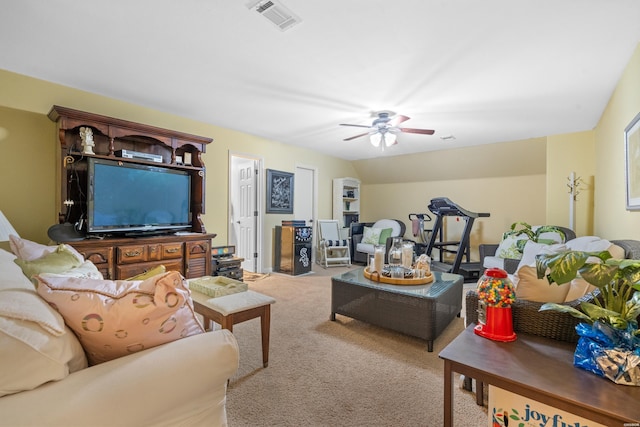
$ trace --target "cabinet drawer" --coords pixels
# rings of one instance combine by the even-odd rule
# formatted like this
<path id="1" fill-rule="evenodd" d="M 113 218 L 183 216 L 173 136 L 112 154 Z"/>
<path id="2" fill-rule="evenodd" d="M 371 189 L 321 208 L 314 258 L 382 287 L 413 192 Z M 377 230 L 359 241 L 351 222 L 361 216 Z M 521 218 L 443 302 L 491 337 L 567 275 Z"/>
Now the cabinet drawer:
<path id="1" fill-rule="evenodd" d="M 173 244 L 162 244 L 162 259 L 169 259 L 182 258 L 183 254 L 183 243 L 175 243 Z"/>
<path id="2" fill-rule="evenodd" d="M 89 248 L 85 250 L 78 250 L 85 259 L 90 261 L 97 266 L 104 264 L 110 264 L 113 260 L 113 247 L 104 247 L 102 248 Z"/>
<path id="3" fill-rule="evenodd" d="M 136 275 L 141 274 L 151 269 L 160 265 L 164 265 L 167 271 L 174 271 L 183 272 L 183 267 L 182 260 L 169 261 L 150 262 L 128 265 L 120 265 L 116 267 L 117 273 L 117 278 L 123 280 Z"/>
<path id="4" fill-rule="evenodd" d="M 151 245 L 147 245 L 147 259 L 148 261 L 152 261 L 161 260 L 163 252 L 162 251 L 162 245 L 160 244 L 155 244 Z"/>
<path id="5" fill-rule="evenodd" d="M 130 246 L 121 246 L 117 248 L 117 264 L 131 263 L 142 262 L 147 261 L 147 245 L 132 245 Z"/>
<path id="6" fill-rule="evenodd" d="M 187 254 L 189 258 L 202 258 L 204 257 L 209 258 L 211 255 L 211 247 L 210 240 L 205 240 L 201 241 L 186 242 L 187 250 Z"/>

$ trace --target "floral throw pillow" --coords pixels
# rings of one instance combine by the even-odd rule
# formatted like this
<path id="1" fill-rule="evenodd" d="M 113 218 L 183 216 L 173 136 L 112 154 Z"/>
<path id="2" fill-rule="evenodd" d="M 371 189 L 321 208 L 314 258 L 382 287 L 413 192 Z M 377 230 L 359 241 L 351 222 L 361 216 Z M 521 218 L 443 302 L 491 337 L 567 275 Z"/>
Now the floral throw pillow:
<path id="1" fill-rule="evenodd" d="M 364 229 L 362 243 L 371 244 L 375 245 L 379 244 L 380 236 L 382 229 L 370 227 L 365 226 Z"/>
<path id="2" fill-rule="evenodd" d="M 500 258 L 517 259 L 521 259 L 523 255 L 518 246 L 518 240 L 528 240 L 528 237 L 525 235 L 520 235 L 518 236 L 508 236 L 503 239 L 500 244 L 496 252 L 496 256 Z"/>

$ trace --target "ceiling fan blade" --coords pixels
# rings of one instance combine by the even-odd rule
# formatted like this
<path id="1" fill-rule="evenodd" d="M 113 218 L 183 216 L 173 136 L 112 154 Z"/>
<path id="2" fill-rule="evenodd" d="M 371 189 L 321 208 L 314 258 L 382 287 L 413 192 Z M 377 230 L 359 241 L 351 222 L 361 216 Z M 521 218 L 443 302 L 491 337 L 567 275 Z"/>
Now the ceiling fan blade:
<path id="1" fill-rule="evenodd" d="M 339 124 L 342 126 L 358 127 L 365 128 L 371 128 L 371 126 L 367 125 L 348 124 Z"/>
<path id="2" fill-rule="evenodd" d="M 391 120 L 391 122 L 392 126 L 396 126 L 410 119 L 409 117 L 402 115 L 395 115 Z"/>
<path id="3" fill-rule="evenodd" d="M 401 132 L 410 133 L 421 134 L 430 135 L 434 134 L 435 130 L 425 129 L 405 128 L 398 128 Z"/>
<path id="4" fill-rule="evenodd" d="M 359 134 L 345 139 L 342 141 L 349 141 L 363 136 L 371 134 L 369 133 L 371 132 L 367 132 L 365 133 Z"/>

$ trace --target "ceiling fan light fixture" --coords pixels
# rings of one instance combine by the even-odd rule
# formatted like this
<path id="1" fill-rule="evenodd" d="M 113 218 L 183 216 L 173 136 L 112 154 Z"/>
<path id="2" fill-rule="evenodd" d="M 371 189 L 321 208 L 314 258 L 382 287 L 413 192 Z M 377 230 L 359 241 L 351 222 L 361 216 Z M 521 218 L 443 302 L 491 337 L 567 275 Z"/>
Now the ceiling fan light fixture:
<path id="1" fill-rule="evenodd" d="M 382 134 L 378 132 L 376 132 L 370 136 L 370 140 L 371 144 L 375 147 L 379 147 L 381 145 L 382 139 Z"/>
<path id="2" fill-rule="evenodd" d="M 385 145 L 388 147 L 395 144 L 397 139 L 397 137 L 394 133 L 386 132 L 384 135 L 384 136 Z"/>

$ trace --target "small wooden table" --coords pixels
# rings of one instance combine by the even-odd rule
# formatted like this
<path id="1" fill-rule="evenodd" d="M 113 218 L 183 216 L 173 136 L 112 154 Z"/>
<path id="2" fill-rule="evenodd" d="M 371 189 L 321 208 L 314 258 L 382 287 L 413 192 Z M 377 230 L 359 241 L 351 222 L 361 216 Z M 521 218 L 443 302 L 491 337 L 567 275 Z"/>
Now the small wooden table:
<path id="1" fill-rule="evenodd" d="M 205 329 L 209 330 L 211 321 L 218 323 L 222 328 L 233 332 L 233 325 L 255 318 L 260 317 L 261 323 L 262 352 L 263 364 L 264 368 L 268 367 L 270 328 L 270 305 L 275 303 L 275 299 L 265 295 L 250 290 L 220 297 L 212 298 L 206 295 L 192 290 L 191 293 L 195 311 L 203 316 L 204 319 Z"/>
<path id="2" fill-rule="evenodd" d="M 519 333 L 516 341 L 506 343 L 493 341 L 474 334 L 473 329 L 474 325 L 471 325 L 438 354 L 444 361 L 444 425 L 448 427 L 453 426 L 453 371 L 474 378 L 480 383 L 484 382 L 547 405 L 608 426 L 636 425 L 640 420 L 640 387 L 618 385 L 609 380 L 573 366 L 573 356 L 575 344 Z M 479 383 L 477 388 L 482 389 Z"/>

